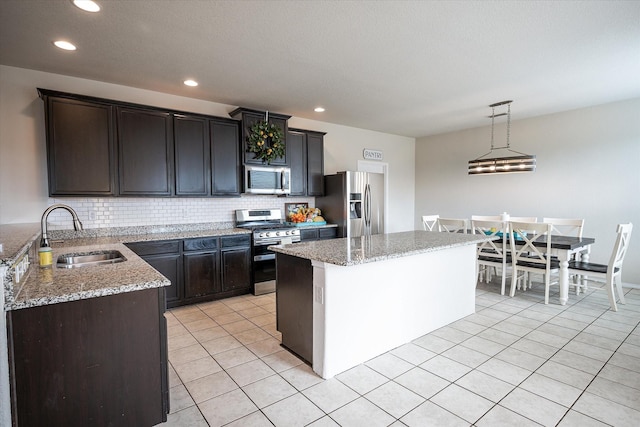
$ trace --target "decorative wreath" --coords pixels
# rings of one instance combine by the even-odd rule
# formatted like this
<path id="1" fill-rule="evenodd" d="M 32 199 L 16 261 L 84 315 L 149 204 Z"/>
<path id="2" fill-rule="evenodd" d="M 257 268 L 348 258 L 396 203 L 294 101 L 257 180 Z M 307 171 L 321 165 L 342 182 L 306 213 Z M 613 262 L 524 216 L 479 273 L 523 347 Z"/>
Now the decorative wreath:
<path id="1" fill-rule="evenodd" d="M 263 120 L 256 123 L 251 127 L 248 139 L 248 152 L 254 152 L 256 158 L 261 160 L 265 163 L 270 164 L 276 157 L 285 157 L 285 144 L 283 140 L 283 133 L 281 129 L 275 125 Z"/>

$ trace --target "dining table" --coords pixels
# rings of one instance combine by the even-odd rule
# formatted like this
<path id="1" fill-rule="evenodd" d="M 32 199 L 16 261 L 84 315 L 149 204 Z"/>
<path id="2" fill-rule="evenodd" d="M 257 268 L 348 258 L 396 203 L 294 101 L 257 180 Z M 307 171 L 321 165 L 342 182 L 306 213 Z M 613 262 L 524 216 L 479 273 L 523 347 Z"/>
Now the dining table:
<path id="1" fill-rule="evenodd" d="M 551 255 L 557 257 L 559 264 L 559 301 L 561 305 L 566 305 L 568 300 L 569 280 L 569 274 L 568 269 L 569 261 L 574 254 L 580 254 L 580 260 L 583 262 L 588 262 L 591 245 L 595 243 L 595 238 L 558 235 L 552 235 L 542 238 L 536 241 L 534 245 L 540 247 L 546 247 L 547 243 L 547 239 L 551 239 Z M 516 239 L 516 244 L 524 241 Z"/>

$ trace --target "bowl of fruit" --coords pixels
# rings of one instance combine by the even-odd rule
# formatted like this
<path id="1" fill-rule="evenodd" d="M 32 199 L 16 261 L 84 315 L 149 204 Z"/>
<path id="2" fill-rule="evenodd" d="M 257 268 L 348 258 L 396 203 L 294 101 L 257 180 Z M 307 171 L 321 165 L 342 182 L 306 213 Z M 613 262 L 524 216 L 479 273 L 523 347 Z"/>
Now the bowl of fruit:
<path id="1" fill-rule="evenodd" d="M 287 218 L 287 222 L 292 225 L 300 227 L 303 226 L 314 226 L 323 225 L 327 223 L 321 215 L 321 210 L 317 208 L 313 208 L 300 206 L 288 212 Z"/>

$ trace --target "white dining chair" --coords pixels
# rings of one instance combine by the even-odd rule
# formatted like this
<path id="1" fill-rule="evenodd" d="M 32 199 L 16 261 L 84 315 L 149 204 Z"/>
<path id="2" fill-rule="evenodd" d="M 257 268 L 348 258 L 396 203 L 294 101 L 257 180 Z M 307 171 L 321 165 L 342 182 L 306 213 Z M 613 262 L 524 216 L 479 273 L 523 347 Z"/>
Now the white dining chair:
<path id="1" fill-rule="evenodd" d="M 614 289 L 615 285 L 620 303 L 625 304 L 625 300 L 622 285 L 621 276 L 623 263 L 629 244 L 633 226 L 631 222 L 627 224 L 619 224 L 617 228 L 617 236 L 609 262 L 607 265 L 593 263 L 574 260 L 569 263 L 569 274 L 574 274 L 583 276 L 585 280 L 604 284 L 603 288 L 608 292 L 610 306 L 613 311 L 617 311 L 616 299 Z"/>
<path id="2" fill-rule="evenodd" d="M 562 218 L 554 218 L 544 217 L 542 221 L 544 223 L 548 223 L 552 224 L 552 235 L 571 236 L 581 238 L 582 236 L 584 225 L 584 219 Z M 582 288 L 586 290 L 586 283 L 583 279 L 583 275 L 573 275 L 572 279 L 575 286 L 576 294 L 577 296 Z M 577 252 L 573 254 L 571 260 L 579 261 L 583 255 L 589 255 L 590 245 L 582 252 Z"/>
<path id="3" fill-rule="evenodd" d="M 437 222 L 438 226 L 438 232 L 461 233 L 467 233 L 467 219 L 447 218 L 438 218 Z"/>
<path id="4" fill-rule="evenodd" d="M 552 218 L 544 217 L 542 221 L 544 223 L 548 223 L 552 224 L 552 234 L 557 235 L 569 236 L 582 237 L 582 235 L 584 224 L 584 219 L 556 218 Z"/>
<path id="5" fill-rule="evenodd" d="M 422 220 L 423 226 L 425 231 L 438 231 L 436 225 L 437 227 L 437 221 L 439 217 L 439 215 L 435 214 L 437 215 L 424 215 L 422 216 Z"/>
<path id="6" fill-rule="evenodd" d="M 499 215 L 488 215 L 490 216 L 482 215 L 472 215 L 471 218 L 472 222 L 473 220 L 484 221 L 501 221 L 503 216 Z"/>
<path id="7" fill-rule="evenodd" d="M 537 217 L 519 217 L 511 216 L 510 218 L 509 216 L 509 221 L 518 222 L 536 223 L 537 221 Z"/>
<path id="8" fill-rule="evenodd" d="M 549 296 L 549 289 L 551 285 L 558 284 L 558 280 L 551 281 L 551 275 L 559 273 L 559 262 L 552 259 L 551 252 L 551 239 L 547 238 L 551 235 L 552 224 L 525 222 L 519 222 L 511 221 L 509 227 L 510 231 L 509 236 L 511 251 L 513 269 L 510 296 L 514 297 L 517 284 L 521 278 L 523 282 L 522 288 L 526 290 L 527 284 L 527 277 L 532 274 L 542 274 L 545 290 L 545 304 L 548 304 Z M 544 242 L 543 246 L 540 242 Z"/>
<path id="9" fill-rule="evenodd" d="M 502 237 L 500 240 L 494 240 L 478 243 L 477 247 L 476 278 L 487 283 L 491 281 L 491 269 L 495 269 L 500 268 L 501 274 L 501 295 L 504 295 L 507 273 L 508 268 L 512 268 L 512 259 L 508 249 L 509 245 L 507 236 L 509 227 L 507 222 L 496 221 L 471 220 L 471 230 L 472 234 Z"/>

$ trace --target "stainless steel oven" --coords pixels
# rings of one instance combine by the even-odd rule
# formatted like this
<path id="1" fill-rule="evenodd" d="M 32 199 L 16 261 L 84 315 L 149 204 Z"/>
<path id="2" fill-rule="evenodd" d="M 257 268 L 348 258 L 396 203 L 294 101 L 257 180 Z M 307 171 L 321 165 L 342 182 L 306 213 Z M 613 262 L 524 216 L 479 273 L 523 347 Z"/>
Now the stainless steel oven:
<path id="1" fill-rule="evenodd" d="M 276 280 L 275 253 L 269 250 L 267 246 L 279 244 L 284 241 L 294 243 L 300 241 L 300 230 L 283 223 L 280 209 L 264 209 L 260 210 L 236 210 L 236 227 L 252 229 L 252 263 L 253 293 L 257 295 L 274 292 L 276 288 Z"/>

